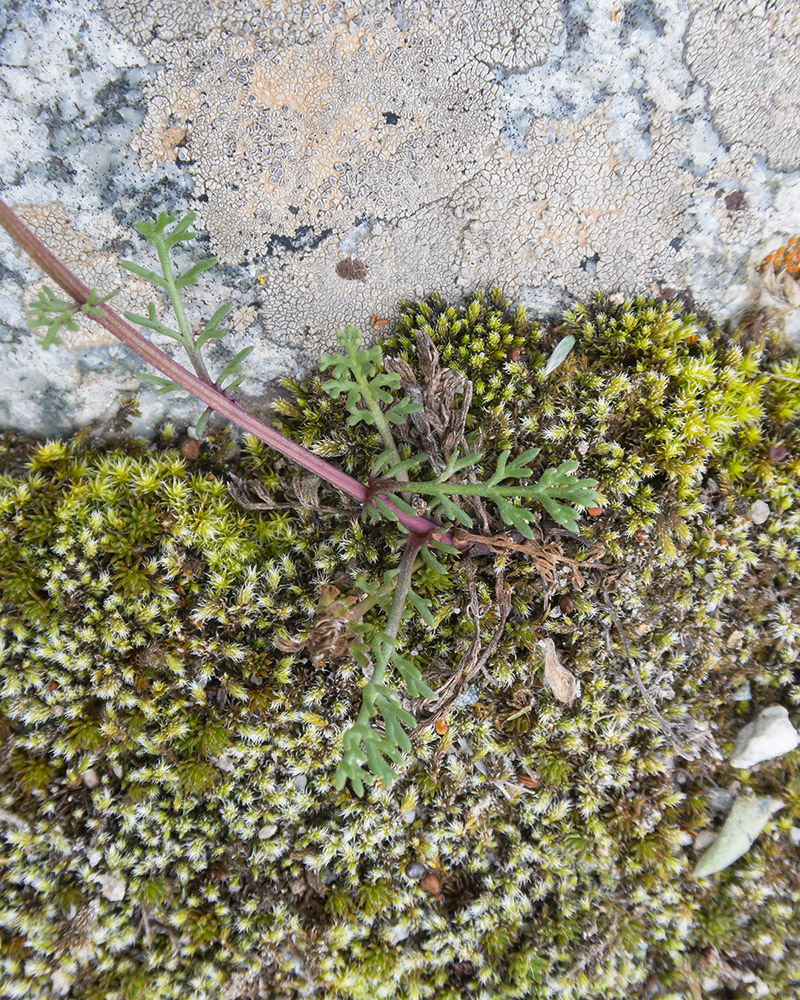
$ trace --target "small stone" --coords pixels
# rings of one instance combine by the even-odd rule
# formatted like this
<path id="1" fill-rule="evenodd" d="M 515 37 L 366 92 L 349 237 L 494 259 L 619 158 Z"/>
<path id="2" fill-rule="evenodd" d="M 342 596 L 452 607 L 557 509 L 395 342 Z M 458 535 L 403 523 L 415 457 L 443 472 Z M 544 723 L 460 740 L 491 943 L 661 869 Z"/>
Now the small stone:
<path id="1" fill-rule="evenodd" d="M 119 878 L 109 875 L 104 875 L 98 879 L 103 895 L 111 901 L 119 901 L 124 898 L 126 890 L 126 882 Z"/>
<path id="2" fill-rule="evenodd" d="M 227 755 L 220 756 L 211 758 L 212 763 L 220 770 L 226 772 L 230 772 L 234 770 L 235 765 L 235 761 Z"/>
<path id="3" fill-rule="evenodd" d="M 415 821 L 416 817 L 416 811 L 412 809 L 402 813 L 402 819 L 405 825 L 410 825 Z"/>
<path id="4" fill-rule="evenodd" d="M 792 826 L 789 831 L 790 838 L 792 842 L 795 846 L 800 846 L 800 828 Z"/>
<path id="5" fill-rule="evenodd" d="M 708 830 L 702 830 L 694 839 L 694 847 L 697 852 L 703 851 L 715 841 L 717 837 L 717 831 L 706 829 Z"/>
<path id="6" fill-rule="evenodd" d="M 762 524 L 770 517 L 771 510 L 768 504 L 762 500 L 758 500 L 753 503 L 750 508 L 749 515 L 751 521 L 756 524 Z"/>
<path id="7" fill-rule="evenodd" d="M 427 869 L 419 862 L 415 861 L 407 864 L 404 869 L 405 873 L 408 878 L 417 880 L 426 875 Z"/>
<path id="8" fill-rule="evenodd" d="M 743 769 L 749 768 L 760 762 L 778 757 L 796 748 L 800 742 L 800 737 L 789 719 L 787 710 L 782 706 L 774 705 L 763 709 L 756 718 L 740 730 L 730 761 L 732 767 Z"/>
<path id="9" fill-rule="evenodd" d="M 114 764 L 116 765 L 112 765 L 112 770 L 115 775 L 118 779 L 122 779 L 124 772 L 122 766 L 118 764 Z"/>
<path id="10" fill-rule="evenodd" d="M 260 840 L 265 840 L 271 838 L 277 831 L 278 827 L 274 824 L 266 824 L 259 829 L 258 836 Z"/>
<path id="11" fill-rule="evenodd" d="M 93 768 L 90 768 L 81 773 L 81 777 L 83 782 L 87 788 L 92 789 L 98 786 L 100 779 L 97 771 Z"/>
<path id="12" fill-rule="evenodd" d="M 732 697 L 734 701 L 751 701 L 751 688 L 749 682 L 745 682 L 734 689 L 732 693 Z"/>
<path id="13" fill-rule="evenodd" d="M 437 876 L 429 873 L 420 880 L 420 886 L 431 895 L 436 896 L 440 893 L 441 889 L 440 881 Z"/>
<path id="14" fill-rule="evenodd" d="M 96 849 L 89 852 L 87 856 L 87 860 L 90 866 L 91 867 L 95 867 L 102 859 L 102 852 Z"/>
<path id="15" fill-rule="evenodd" d="M 293 780 L 294 788 L 299 792 L 305 791 L 307 784 L 307 780 L 306 776 L 302 775 L 297 775 Z"/>
<path id="16" fill-rule="evenodd" d="M 730 648 L 738 648 L 741 644 L 745 634 L 739 630 L 734 630 L 728 637 L 725 644 Z"/>

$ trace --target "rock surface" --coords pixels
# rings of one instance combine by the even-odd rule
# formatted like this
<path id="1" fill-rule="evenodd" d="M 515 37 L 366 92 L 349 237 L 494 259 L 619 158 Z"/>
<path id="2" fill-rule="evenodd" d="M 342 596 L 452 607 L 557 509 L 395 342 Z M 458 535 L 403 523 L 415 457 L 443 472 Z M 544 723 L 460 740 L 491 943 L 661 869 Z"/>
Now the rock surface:
<path id="1" fill-rule="evenodd" d="M 800 742 L 800 737 L 789 719 L 787 710 L 782 706 L 774 705 L 763 709 L 756 718 L 742 729 L 738 736 L 730 761 L 732 767 L 746 769 L 756 764 L 782 755 L 796 748 Z"/>
<path id="2" fill-rule="evenodd" d="M 756 264 L 800 230 L 800 148 L 794 140 L 800 105 L 796 60 L 800 23 L 794 0 L 742 4 L 737 0 L 616 4 L 606 1 L 416 0 L 262 5 L 255 0 L 174 3 L 101 0 L 17 0 L 0 10 L 0 93 L 12 96 L 0 109 L 0 192 L 84 279 L 106 291 L 119 286 L 118 308 L 144 312 L 151 289 L 118 266 L 125 257 L 152 268 L 154 257 L 132 230 L 132 222 L 166 211 L 196 211 L 205 242 L 226 266 L 208 273 L 188 303 L 189 322 L 200 322 L 226 297 L 236 302 L 230 337 L 210 354 L 215 367 L 252 342 L 247 389 L 258 394 L 282 374 L 310 366 L 345 322 L 395 319 L 400 299 L 438 292 L 449 298 L 497 280 L 511 297 L 546 313 L 596 290 L 626 294 L 670 289 L 723 317 L 760 304 L 763 292 Z M 114 412 L 121 397 L 138 392 L 143 408 L 137 431 L 148 431 L 165 412 L 179 422 L 198 417 L 202 407 L 140 387 L 140 362 L 88 320 L 45 357 L 25 325 L 24 311 L 40 286 L 37 271 L 0 236 L 0 331 L 4 362 L 0 375 L 0 426 L 60 434 Z M 355 258 L 362 264 L 359 280 L 346 280 L 341 263 Z M 787 328 L 800 330 L 800 309 L 783 309 Z"/>

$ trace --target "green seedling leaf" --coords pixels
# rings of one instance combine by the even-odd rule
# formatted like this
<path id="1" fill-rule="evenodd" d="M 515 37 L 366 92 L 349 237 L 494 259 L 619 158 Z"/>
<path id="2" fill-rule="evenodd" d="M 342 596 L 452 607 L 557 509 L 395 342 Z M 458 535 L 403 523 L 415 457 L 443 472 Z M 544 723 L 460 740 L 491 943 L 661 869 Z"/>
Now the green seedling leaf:
<path id="1" fill-rule="evenodd" d="M 202 438 L 205 432 L 208 420 L 213 410 L 208 406 L 203 412 L 197 421 L 195 427 L 195 432 L 198 438 Z"/>
<path id="2" fill-rule="evenodd" d="M 191 267 L 182 275 L 176 279 L 175 284 L 178 289 L 196 284 L 198 277 L 204 272 L 214 266 L 218 262 L 215 257 L 201 259 Z"/>
<path id="3" fill-rule="evenodd" d="M 78 325 L 74 317 L 80 308 L 75 302 L 58 298 L 45 286 L 40 291 L 36 299 L 32 302 L 28 312 L 28 325 L 32 328 L 47 326 L 47 332 L 39 343 L 46 350 L 52 345 L 61 343 L 58 333 L 63 325 L 72 331 L 77 331 Z"/>
<path id="4" fill-rule="evenodd" d="M 556 346 L 550 356 L 542 373 L 546 377 L 554 371 L 562 364 L 569 354 L 574 346 L 575 340 L 574 336 L 568 335 L 561 340 Z"/>
<path id="5" fill-rule="evenodd" d="M 103 311 L 100 307 L 118 294 L 119 289 L 116 289 L 102 297 L 98 297 L 96 289 L 92 288 L 89 292 L 86 302 L 80 307 L 81 311 L 90 316 L 97 317 L 103 315 Z"/>
<path id="6" fill-rule="evenodd" d="M 476 465 L 483 457 L 483 452 L 470 452 L 464 456 L 460 456 L 455 451 L 450 457 L 445 468 L 438 478 L 439 482 L 445 482 L 455 474 L 469 467 Z"/>
<path id="7" fill-rule="evenodd" d="M 447 576 L 449 571 L 445 565 L 435 557 L 431 551 L 429 546 L 424 546 L 421 550 L 420 555 L 424 562 L 435 572 L 439 575 Z"/>
<path id="8" fill-rule="evenodd" d="M 170 379 L 160 376 L 154 375 L 147 373 L 137 373 L 139 378 L 143 381 L 160 387 L 157 391 L 157 395 L 164 394 L 182 388 L 179 384 Z"/>
<path id="9" fill-rule="evenodd" d="M 435 540 L 430 541 L 431 546 L 439 551 L 453 555 L 460 555 L 459 551 L 456 547 L 446 543 Z M 429 551 L 427 547 L 422 552 Z"/>
<path id="10" fill-rule="evenodd" d="M 453 521 L 457 521 L 466 527 L 471 528 L 473 524 L 472 518 L 460 507 L 444 494 L 437 494 L 434 498 L 431 506 L 435 508 L 439 507 L 447 518 Z"/>
<path id="11" fill-rule="evenodd" d="M 139 265 L 129 261 L 121 261 L 120 266 L 124 269 L 164 289 L 168 288 L 164 278 L 152 271 Z"/>
<path id="12" fill-rule="evenodd" d="M 414 508 L 401 497 L 394 493 L 385 493 L 386 497 L 401 511 L 406 514 L 413 516 L 415 516 L 419 513 Z"/>
<path id="13" fill-rule="evenodd" d="M 158 223 L 160 224 L 163 216 L 164 223 L 161 227 L 161 232 L 165 234 L 165 241 L 167 247 L 171 247 L 180 241 L 190 240 L 196 238 L 196 233 L 188 231 L 189 227 L 194 221 L 196 217 L 196 213 L 189 213 L 182 218 L 175 226 L 170 233 L 166 234 L 165 231 L 165 226 L 175 220 L 175 216 L 167 216 L 163 213 L 159 217 Z"/>
<path id="14" fill-rule="evenodd" d="M 431 628 L 435 628 L 435 622 L 431 613 L 429 603 L 411 588 L 408 589 L 408 598 L 415 608 L 425 623 Z"/>
<path id="15" fill-rule="evenodd" d="M 394 461 L 394 455 L 392 450 L 387 448 L 377 456 L 370 470 L 372 476 L 376 477 Z"/>
<path id="16" fill-rule="evenodd" d="M 249 346 L 238 352 L 225 366 L 219 374 L 217 378 L 218 386 L 222 380 L 229 375 L 238 373 L 240 369 L 240 363 L 256 348 L 253 346 Z"/>
<path id="17" fill-rule="evenodd" d="M 195 346 L 198 350 L 210 339 L 218 339 L 225 336 L 227 331 L 220 329 L 218 325 L 230 312 L 234 307 L 233 302 L 229 301 L 218 307 L 206 324 L 203 330 L 197 339 Z"/>
<path id="18" fill-rule="evenodd" d="M 179 332 L 163 324 L 157 317 L 155 304 L 151 302 L 148 306 L 148 318 L 132 312 L 125 311 L 124 316 L 132 323 L 150 329 L 163 335 L 171 338 L 183 344 L 185 342 Z"/>
<path id="19" fill-rule="evenodd" d="M 385 475 L 389 478 L 396 478 L 399 473 L 408 471 L 408 470 L 417 468 L 429 459 L 429 455 L 426 451 L 400 462 L 388 469 Z"/>
<path id="20" fill-rule="evenodd" d="M 435 693 L 423 679 L 419 668 L 410 660 L 402 657 L 395 653 L 393 656 L 392 661 L 406 685 L 409 694 L 412 698 L 423 697 L 427 699 L 435 698 Z"/>
<path id="21" fill-rule="evenodd" d="M 383 498 L 379 496 L 372 497 L 372 503 L 384 518 L 390 521 L 397 522 L 398 520 L 398 514 L 390 507 L 388 505 Z"/>
<path id="22" fill-rule="evenodd" d="M 504 522 L 508 525 L 515 527 L 526 539 L 533 539 L 533 532 L 529 523 L 536 521 L 536 514 L 526 508 L 517 506 L 506 501 L 502 497 L 498 496 L 493 499 Z"/>

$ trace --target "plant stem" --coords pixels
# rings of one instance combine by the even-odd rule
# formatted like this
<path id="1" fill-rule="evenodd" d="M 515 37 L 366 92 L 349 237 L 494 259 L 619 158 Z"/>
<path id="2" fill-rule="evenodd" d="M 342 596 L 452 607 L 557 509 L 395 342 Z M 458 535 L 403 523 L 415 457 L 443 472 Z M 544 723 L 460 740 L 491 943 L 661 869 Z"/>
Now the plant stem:
<path id="1" fill-rule="evenodd" d="M 176 285 L 169 253 L 169 249 L 163 237 L 155 236 L 154 241 L 162 271 L 166 284 L 166 289 L 174 312 L 186 351 L 199 378 L 210 385 L 214 384 L 195 345 L 184 311 L 180 291 Z"/>
<path id="2" fill-rule="evenodd" d="M 91 318 L 102 326 L 145 361 L 231 422 L 277 451 L 286 458 L 322 479 L 363 505 L 369 498 L 368 487 L 253 416 L 212 384 L 206 383 L 183 367 L 145 338 L 107 305 L 99 305 L 97 314 L 90 314 Z M 80 306 L 88 302 L 90 290 L 66 265 L 45 246 L 4 201 L 0 198 L 0 224 L 23 251 Z M 449 545 L 455 544 L 450 533 L 432 520 L 418 515 L 409 515 L 395 508 L 387 498 L 381 497 L 397 514 L 400 523 L 416 536 L 429 537 Z"/>
<path id="3" fill-rule="evenodd" d="M 395 640 L 402 619 L 402 615 L 412 577 L 417 554 L 427 542 L 422 536 L 410 534 L 406 541 L 401 558 L 392 601 L 384 632 Z M 382 682 L 394 647 L 387 642 L 381 649 L 381 654 L 376 659 L 376 664 L 371 681 L 377 684 Z"/>
<path id="4" fill-rule="evenodd" d="M 391 430 L 380 407 L 372 395 L 367 381 L 361 372 L 358 364 L 357 349 L 351 342 L 347 348 L 353 374 L 361 390 L 362 397 L 368 406 L 384 444 L 385 448 L 391 452 L 394 465 L 400 464 L 401 458 L 392 435 Z M 408 481 L 406 470 L 402 470 L 397 476 L 398 480 L 404 482 Z"/>

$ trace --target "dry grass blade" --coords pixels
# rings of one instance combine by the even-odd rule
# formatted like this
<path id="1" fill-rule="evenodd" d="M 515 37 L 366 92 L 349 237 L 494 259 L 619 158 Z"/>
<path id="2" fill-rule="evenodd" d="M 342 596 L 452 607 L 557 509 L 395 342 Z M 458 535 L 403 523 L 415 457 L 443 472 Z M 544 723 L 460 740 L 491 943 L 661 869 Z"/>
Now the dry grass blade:
<path id="1" fill-rule="evenodd" d="M 496 650 L 504 634 L 507 617 L 507 608 L 504 575 L 500 570 L 497 575 L 495 592 L 499 613 L 499 621 L 487 645 L 482 650 L 480 640 L 480 620 L 473 610 L 479 608 L 479 601 L 474 580 L 474 572 L 469 557 L 464 557 L 471 594 L 471 599 L 467 609 L 467 615 L 472 619 L 472 612 L 476 615 L 475 624 L 476 634 L 453 675 L 436 691 L 437 697 L 436 704 L 431 714 L 421 721 L 411 733 L 412 738 L 446 716 L 453 705 L 468 688 L 472 680 L 486 665 Z"/>
<path id="2" fill-rule="evenodd" d="M 473 391 L 472 383 L 456 371 L 440 367 L 438 350 L 431 339 L 424 331 L 418 330 L 417 337 L 420 378 L 419 382 L 410 365 L 400 359 L 386 359 L 385 368 L 399 376 L 402 389 L 411 401 L 423 408 L 409 416 L 410 424 L 418 434 L 424 450 L 428 452 L 431 464 L 437 473 L 441 472 L 454 448 L 462 442 Z M 460 404 L 456 404 L 457 395 L 461 395 Z"/>
<path id="3" fill-rule="evenodd" d="M 549 637 L 540 642 L 544 657 L 545 665 L 545 681 L 558 701 L 569 706 L 580 696 L 581 688 L 580 681 L 576 678 L 562 665 L 553 640 Z"/>

